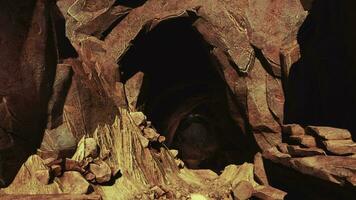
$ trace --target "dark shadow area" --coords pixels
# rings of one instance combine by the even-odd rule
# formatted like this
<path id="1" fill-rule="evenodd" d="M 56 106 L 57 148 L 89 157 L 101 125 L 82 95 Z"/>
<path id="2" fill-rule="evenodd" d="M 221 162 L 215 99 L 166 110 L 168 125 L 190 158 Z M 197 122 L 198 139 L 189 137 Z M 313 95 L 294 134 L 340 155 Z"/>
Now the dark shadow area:
<path id="1" fill-rule="evenodd" d="M 305 125 L 321 125 L 337 127 L 349 129 L 353 134 L 355 140 L 356 126 L 355 120 L 356 106 L 356 58 L 354 54 L 356 51 L 356 30 L 355 26 L 356 14 L 354 10 L 356 2 L 351 0 L 340 1 L 326 0 L 315 0 L 309 15 L 298 32 L 298 40 L 301 50 L 301 59 L 291 67 L 287 88 L 285 108 L 285 123 L 299 123 Z"/>
<path id="2" fill-rule="evenodd" d="M 27 36 L 29 32 L 36 2 L 33 0 L 26 1 L 16 0 L 6 0 L 1 1 L 0 12 L 0 22 L 1 26 L 0 35 L 0 47 L 2 50 L 0 53 L 0 59 L 2 60 L 0 68 L 0 80 L 10 83 L 18 81 L 19 77 L 21 52 L 25 44 Z M 0 187 L 6 186 L 12 181 L 22 164 L 33 151 L 33 141 L 23 136 L 28 132 L 19 129 L 16 120 L 9 122 L 5 121 L 0 121 L 1 128 L 7 133 L 11 135 L 14 141 L 12 146 L 7 149 L 1 149 L 0 154 Z M 0 84 L 0 90 L 3 96 L 0 101 L 4 98 L 12 100 L 13 99 L 17 100 L 18 105 L 22 96 L 11 91 L 13 85 Z M 5 116 L 0 116 L 2 118 Z M 37 137 L 38 135 L 33 136 Z"/>
<path id="3" fill-rule="evenodd" d="M 134 8 L 138 7 L 144 4 L 147 0 L 116 0 L 114 4 L 114 6 L 120 5 L 123 6 Z"/>
<path id="4" fill-rule="evenodd" d="M 63 16 L 58 7 L 54 4 L 51 8 L 51 14 L 53 21 L 57 47 L 59 60 L 61 60 L 69 58 L 74 58 L 78 57 L 78 55 L 76 51 L 70 42 L 66 35 L 65 22 L 64 16 Z"/>
<path id="5" fill-rule="evenodd" d="M 354 198 L 356 194 L 353 186 L 348 185 L 341 187 L 339 185 L 329 182 L 320 179 L 312 176 L 303 174 L 292 169 L 272 162 L 273 161 L 264 160 L 264 165 L 267 173 L 267 177 L 269 177 L 269 182 L 272 186 L 287 192 L 286 200 L 301 200 L 299 199 L 308 200 L 349 200 Z"/>
<path id="6" fill-rule="evenodd" d="M 193 18 L 178 18 L 161 22 L 158 26 L 148 33 L 141 32 L 134 42 L 132 46 L 119 63 L 123 81 L 127 80 L 137 72 L 141 70 L 145 74 L 137 108 L 146 114 L 160 134 L 167 136 L 166 145 L 179 150 L 179 155 L 190 168 L 208 168 L 218 171 L 224 168 L 229 163 L 240 163 L 244 161 L 251 160 L 253 155 L 249 150 L 247 139 L 241 133 L 241 129 L 235 124 L 230 115 L 227 100 L 227 86 L 220 74 L 220 67 L 214 62 L 210 53 L 210 47 L 192 26 Z"/>

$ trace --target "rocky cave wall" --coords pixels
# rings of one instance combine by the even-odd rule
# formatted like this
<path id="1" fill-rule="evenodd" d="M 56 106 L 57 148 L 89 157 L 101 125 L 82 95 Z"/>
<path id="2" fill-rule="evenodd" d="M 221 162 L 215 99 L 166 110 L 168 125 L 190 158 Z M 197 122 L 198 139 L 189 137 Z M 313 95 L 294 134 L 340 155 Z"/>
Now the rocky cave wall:
<path id="1" fill-rule="evenodd" d="M 180 199 L 201 196 L 205 198 L 256 199 L 353 199 L 356 184 L 355 135 L 356 129 L 353 116 L 356 110 L 356 77 L 354 52 L 356 44 L 354 22 L 353 1 L 294 0 L 290 1 L 252 0 L 231 1 L 173 0 L 124 1 L 118 0 L 54 0 L 3 0 L 0 9 L 0 57 L 2 61 L 0 75 L 0 162 L 1 198 L 16 199 L 30 198 L 41 199 L 55 198 L 64 199 Z M 204 116 L 196 119 L 202 127 L 196 138 L 182 127 L 191 114 Z M 210 159 L 203 160 L 208 154 Z"/>

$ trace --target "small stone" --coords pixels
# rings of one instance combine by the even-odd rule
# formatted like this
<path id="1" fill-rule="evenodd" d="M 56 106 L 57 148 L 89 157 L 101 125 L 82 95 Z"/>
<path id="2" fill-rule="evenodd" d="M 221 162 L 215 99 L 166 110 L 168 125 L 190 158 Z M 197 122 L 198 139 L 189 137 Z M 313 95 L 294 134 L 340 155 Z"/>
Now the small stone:
<path id="1" fill-rule="evenodd" d="M 52 174 L 56 177 L 60 176 L 62 173 L 62 167 L 59 165 L 53 165 L 49 168 L 51 168 Z"/>
<path id="2" fill-rule="evenodd" d="M 249 181 L 240 181 L 233 190 L 233 193 L 234 197 L 238 200 L 245 200 L 249 199 L 252 195 L 254 189 L 251 183 L 247 182 Z"/>
<path id="3" fill-rule="evenodd" d="M 282 130 L 284 134 L 291 136 L 300 136 L 305 134 L 305 131 L 303 127 L 298 124 L 286 124 L 288 125 L 283 125 Z"/>
<path id="4" fill-rule="evenodd" d="M 65 161 L 65 171 L 77 171 L 81 173 L 84 173 L 85 171 L 80 164 L 80 162 L 78 162 L 78 161 L 66 158 Z"/>
<path id="5" fill-rule="evenodd" d="M 150 128 L 146 128 L 142 131 L 144 132 L 144 137 L 145 137 L 150 141 L 157 141 L 158 137 L 160 136 L 154 129 Z"/>
<path id="6" fill-rule="evenodd" d="M 281 190 L 279 190 L 275 188 L 269 186 L 265 186 L 261 188 L 259 188 L 253 192 L 253 196 L 260 199 L 270 199 L 279 200 L 283 200 L 287 193 Z"/>
<path id="7" fill-rule="evenodd" d="M 40 183 L 44 185 L 47 185 L 49 183 L 50 177 L 50 173 L 48 169 L 42 169 L 44 170 L 39 170 L 35 172 L 35 176 Z"/>
<path id="8" fill-rule="evenodd" d="M 293 157 L 304 157 L 309 156 L 322 155 L 326 155 L 324 151 L 322 149 L 314 147 L 310 148 L 302 148 L 296 145 L 289 145 L 287 146 L 289 154 Z"/>
<path id="9" fill-rule="evenodd" d="M 59 182 L 63 191 L 63 193 L 80 194 L 85 194 L 87 193 L 90 186 L 90 185 L 80 173 L 75 171 L 66 171 L 68 172 L 64 172 L 62 177 L 59 178 Z"/>
<path id="10" fill-rule="evenodd" d="M 356 143 L 354 143 L 351 139 L 349 140 L 331 140 L 323 141 L 323 143 L 326 149 L 330 152 L 337 155 L 346 155 L 354 153 L 356 153 Z"/>
<path id="11" fill-rule="evenodd" d="M 218 178 L 220 176 L 213 171 L 209 169 L 192 169 L 191 171 L 198 175 L 198 176 L 208 180 L 213 180 Z"/>
<path id="12" fill-rule="evenodd" d="M 287 158 L 291 158 L 291 155 L 287 154 L 288 153 L 283 153 L 278 150 L 277 147 L 274 147 L 270 148 L 263 152 L 263 157 L 269 159 L 273 161 L 279 162 L 282 161 Z"/>
<path id="13" fill-rule="evenodd" d="M 308 126 L 306 129 L 307 133 L 317 135 L 324 139 L 329 140 L 342 140 L 351 139 L 351 134 L 348 130 L 344 129 L 337 128 L 331 127 L 313 126 Z"/>
<path id="14" fill-rule="evenodd" d="M 167 139 L 165 137 L 160 135 L 158 138 L 158 142 L 161 143 L 162 143 Z"/>
<path id="15" fill-rule="evenodd" d="M 178 150 L 172 149 L 168 151 L 170 152 L 170 154 L 174 157 L 172 158 L 176 158 L 178 154 Z"/>
<path id="16" fill-rule="evenodd" d="M 140 126 L 146 123 L 146 116 L 141 112 L 132 112 L 130 113 L 132 120 L 133 118 L 134 123 L 138 126 Z"/>
<path id="17" fill-rule="evenodd" d="M 85 175 L 85 179 L 92 182 L 93 181 L 94 181 L 96 177 L 95 176 L 93 173 L 90 172 Z"/>
<path id="18" fill-rule="evenodd" d="M 305 147 L 316 147 L 317 145 L 316 140 L 313 136 L 307 135 L 302 135 L 300 136 L 291 136 L 289 137 L 291 141 L 301 145 Z"/>
<path id="19" fill-rule="evenodd" d="M 165 193 L 165 191 L 160 188 L 161 187 L 155 186 L 151 188 L 151 191 L 155 192 L 154 193 L 155 198 L 158 198 L 164 195 Z"/>
<path id="20" fill-rule="evenodd" d="M 83 137 L 79 142 L 77 146 L 77 149 L 75 153 L 72 158 L 74 160 L 80 161 L 88 157 L 96 158 L 98 155 L 98 146 L 96 140 L 93 138 L 87 138 Z"/>
<path id="21" fill-rule="evenodd" d="M 179 159 L 176 159 L 175 161 L 176 165 L 180 168 L 184 168 L 185 165 L 183 161 Z"/>
<path id="22" fill-rule="evenodd" d="M 100 183 L 104 183 L 109 181 L 111 178 L 111 170 L 107 163 L 103 161 L 99 160 L 97 162 L 93 163 L 92 162 L 89 166 L 90 173 L 91 171 L 95 176 L 95 178 L 96 182 Z"/>

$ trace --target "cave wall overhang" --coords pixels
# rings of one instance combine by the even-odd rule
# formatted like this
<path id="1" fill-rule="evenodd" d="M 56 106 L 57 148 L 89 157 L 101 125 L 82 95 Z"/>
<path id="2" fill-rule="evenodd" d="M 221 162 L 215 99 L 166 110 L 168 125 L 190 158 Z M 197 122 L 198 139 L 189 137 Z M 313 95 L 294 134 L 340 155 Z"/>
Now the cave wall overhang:
<path id="1" fill-rule="evenodd" d="M 204 1 L 181 1 L 165 3 L 154 1 L 148 1 L 142 6 L 134 9 L 101 40 L 95 37 L 86 35 L 78 31 L 81 25 L 67 26 L 67 34 L 82 58 L 90 56 L 91 59 L 82 59 L 90 71 L 97 75 L 101 86 L 109 97 L 119 106 L 126 106 L 121 84 L 119 71 L 117 63 L 129 49 L 131 44 L 140 32 L 152 30 L 156 25 L 163 21 L 179 17 L 197 17 L 193 25 L 202 35 L 208 44 L 212 45 L 212 52 L 222 66 L 226 82 L 234 96 L 234 104 L 240 108 L 234 110 L 242 113 L 243 119 L 237 117 L 236 121 L 243 127 L 247 119 L 249 128 L 254 132 L 260 147 L 266 149 L 277 144 L 281 141 L 281 132 L 280 125 L 283 119 L 283 104 L 284 98 L 281 80 L 283 73 L 287 73 L 291 63 L 290 59 L 298 59 L 295 55 L 298 50 L 297 43 L 295 39 L 299 27 L 305 18 L 307 13 L 303 8 L 299 1 L 292 1 L 288 3 L 291 9 L 287 11 L 280 7 L 278 2 L 243 1 L 233 2 L 218 2 L 212 1 L 208 4 Z M 270 14 L 271 9 L 283 13 L 278 17 Z M 284 59 L 280 59 L 280 55 L 284 55 Z"/>

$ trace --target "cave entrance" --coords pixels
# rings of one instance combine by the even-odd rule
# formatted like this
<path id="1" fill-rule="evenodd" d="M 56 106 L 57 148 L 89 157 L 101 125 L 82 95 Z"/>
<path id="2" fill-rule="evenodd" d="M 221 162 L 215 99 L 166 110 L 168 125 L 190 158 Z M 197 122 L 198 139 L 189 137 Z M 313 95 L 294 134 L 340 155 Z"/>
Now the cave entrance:
<path id="1" fill-rule="evenodd" d="M 143 111 L 161 135 L 166 135 L 166 146 L 179 150 L 179 156 L 189 168 L 208 168 L 217 171 L 221 170 L 228 164 L 246 161 L 245 157 L 241 156 L 245 150 L 241 138 L 241 129 L 235 124 L 230 115 L 227 100 L 227 86 L 220 71 L 219 67 L 210 54 L 210 47 L 192 25 L 194 18 L 177 18 L 164 21 L 148 33 L 142 32 L 136 37 L 127 53 L 123 56 L 119 64 L 123 83 L 139 71 L 145 73 L 136 109 Z"/>

